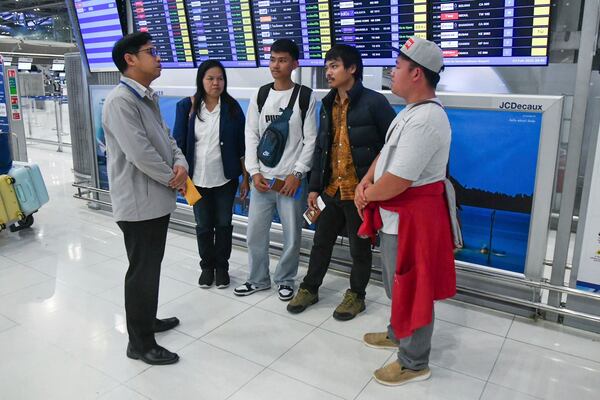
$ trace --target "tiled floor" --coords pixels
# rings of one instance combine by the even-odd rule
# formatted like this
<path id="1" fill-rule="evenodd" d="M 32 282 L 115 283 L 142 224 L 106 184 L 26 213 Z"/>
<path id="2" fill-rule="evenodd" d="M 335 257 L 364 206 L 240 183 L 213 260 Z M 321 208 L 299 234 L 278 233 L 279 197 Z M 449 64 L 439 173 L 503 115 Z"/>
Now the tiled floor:
<path id="1" fill-rule="evenodd" d="M 179 316 L 182 322 L 178 329 L 158 335 L 158 342 L 181 355 L 180 364 L 164 367 L 151 367 L 124 357 L 127 338 L 124 325 L 123 278 L 127 266 L 120 232 L 109 216 L 89 210 L 84 202 L 72 198 L 71 153 L 56 153 L 54 148 L 32 145 L 28 148 L 31 160 L 40 164 L 50 191 L 51 202 L 38 213 L 32 229 L 18 233 L 0 232 L 0 400 L 74 399 L 230 399 L 235 400 L 266 399 L 417 399 L 472 400 L 598 399 L 600 391 L 600 336 L 545 322 L 536 322 L 450 300 L 436 305 L 436 325 L 431 360 L 433 377 L 428 381 L 395 388 L 383 387 L 372 380 L 372 371 L 394 359 L 394 352 L 369 349 L 360 342 L 363 332 L 383 330 L 388 319 L 389 303 L 380 285 L 372 284 L 369 288 L 367 311 L 352 321 L 341 323 L 330 316 L 347 285 L 347 277 L 329 273 L 320 295 L 321 301 L 303 314 L 290 315 L 273 290 L 244 298 L 235 298 L 231 289 L 222 290 L 197 288 L 198 262 L 193 236 L 170 231 L 161 284 L 159 316 Z M 246 253 L 241 249 L 234 249 L 231 272 L 234 285 L 244 281 Z"/>

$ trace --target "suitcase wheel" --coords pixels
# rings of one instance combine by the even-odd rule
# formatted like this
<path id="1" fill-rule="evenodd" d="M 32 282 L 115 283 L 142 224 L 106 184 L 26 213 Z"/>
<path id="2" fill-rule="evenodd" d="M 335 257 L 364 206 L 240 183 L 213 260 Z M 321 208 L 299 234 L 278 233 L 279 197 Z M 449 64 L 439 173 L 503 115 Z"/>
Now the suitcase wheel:
<path id="1" fill-rule="evenodd" d="M 34 221 L 33 215 L 30 215 L 25 217 L 20 221 L 18 221 L 16 225 L 14 224 L 9 227 L 10 232 L 17 232 L 24 229 L 31 227 L 33 225 Z"/>
<path id="2" fill-rule="evenodd" d="M 19 222 L 19 225 L 23 227 L 23 228 L 27 228 L 32 226 L 34 222 L 34 218 L 33 215 L 28 215 L 23 222 Z"/>
<path id="3" fill-rule="evenodd" d="M 6 225 L 4 224 L 0 224 L 0 231 L 4 230 L 5 228 L 6 230 Z"/>
<path id="4" fill-rule="evenodd" d="M 20 213 L 18 214 L 19 222 L 24 221 L 26 220 L 27 216 L 25 215 L 26 214 Z"/>

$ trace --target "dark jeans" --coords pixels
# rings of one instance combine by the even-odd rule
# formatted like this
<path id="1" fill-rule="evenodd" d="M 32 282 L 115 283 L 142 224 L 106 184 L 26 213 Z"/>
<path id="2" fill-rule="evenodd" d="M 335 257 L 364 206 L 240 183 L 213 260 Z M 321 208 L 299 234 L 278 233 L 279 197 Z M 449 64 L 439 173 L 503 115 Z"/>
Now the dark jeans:
<path id="1" fill-rule="evenodd" d="M 212 188 L 208 188 L 196 187 L 203 198 L 193 206 L 196 223 L 196 231 L 199 255 L 201 259 L 200 263 L 201 269 L 224 269 L 228 270 L 232 246 L 232 223 L 233 205 L 238 186 L 238 179 L 233 179 L 221 186 Z"/>
<path id="2" fill-rule="evenodd" d="M 156 345 L 153 328 L 157 312 L 161 264 L 164 254 L 170 214 L 166 216 L 150 220 L 132 222 L 120 221 L 116 222 L 124 234 L 124 240 L 129 262 L 129 267 L 125 277 L 125 305 L 127 326 L 130 344 L 135 350 L 144 352 Z"/>
<path id="3" fill-rule="evenodd" d="M 310 256 L 308 271 L 300 287 L 316 293 L 321 285 L 328 269 L 332 253 L 338 234 L 345 225 L 350 246 L 350 253 L 352 257 L 352 266 L 350 278 L 350 289 L 358 294 L 359 298 L 365 298 L 366 288 L 370 277 L 372 265 L 372 253 L 369 239 L 362 239 L 357 236 L 357 232 L 362 222 L 354 204 L 353 200 L 340 200 L 339 190 L 333 198 L 322 192 L 321 196 L 326 205 L 326 207 L 319 217 Z"/>

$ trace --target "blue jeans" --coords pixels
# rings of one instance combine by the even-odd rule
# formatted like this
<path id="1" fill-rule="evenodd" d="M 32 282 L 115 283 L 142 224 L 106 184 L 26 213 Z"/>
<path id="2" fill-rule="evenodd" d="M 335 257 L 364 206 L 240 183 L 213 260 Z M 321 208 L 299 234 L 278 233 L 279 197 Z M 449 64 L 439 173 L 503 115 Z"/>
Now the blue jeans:
<path id="1" fill-rule="evenodd" d="M 251 195 L 248 218 L 247 237 L 249 264 L 249 274 L 248 282 L 258 287 L 269 287 L 271 283 L 269 269 L 269 253 L 270 229 L 275 210 L 278 212 L 283 230 L 283 251 L 273 277 L 275 284 L 280 285 L 287 285 L 293 287 L 298 268 L 303 220 L 302 214 L 306 205 L 306 186 L 304 182 L 299 189 L 302 193 L 299 199 L 281 195 L 273 191 L 262 193 L 251 186 Z"/>
<path id="2" fill-rule="evenodd" d="M 238 186 L 238 179 L 233 179 L 221 186 L 212 188 L 207 188 L 197 187 L 202 197 L 193 207 L 196 224 L 196 232 L 199 255 L 201 259 L 200 263 L 201 269 L 223 269 L 228 270 L 232 246 L 232 221 L 233 205 Z"/>

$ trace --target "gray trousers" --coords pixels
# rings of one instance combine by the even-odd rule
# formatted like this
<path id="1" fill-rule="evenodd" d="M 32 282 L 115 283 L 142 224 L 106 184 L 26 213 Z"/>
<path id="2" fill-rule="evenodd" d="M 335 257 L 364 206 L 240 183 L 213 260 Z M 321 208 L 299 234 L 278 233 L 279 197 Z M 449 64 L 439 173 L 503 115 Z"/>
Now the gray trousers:
<path id="1" fill-rule="evenodd" d="M 391 325 L 388 325 L 388 337 L 393 341 L 398 343 L 398 361 L 405 367 L 412 370 L 421 370 L 428 367 L 434 323 L 434 319 L 435 315 L 432 315 L 432 322 L 428 325 L 415 330 L 412 336 L 398 340 L 394 334 Z M 383 263 L 382 278 L 387 296 L 391 299 L 396 267 L 397 251 L 397 235 L 391 235 L 380 232 L 380 239 L 381 254 Z"/>

